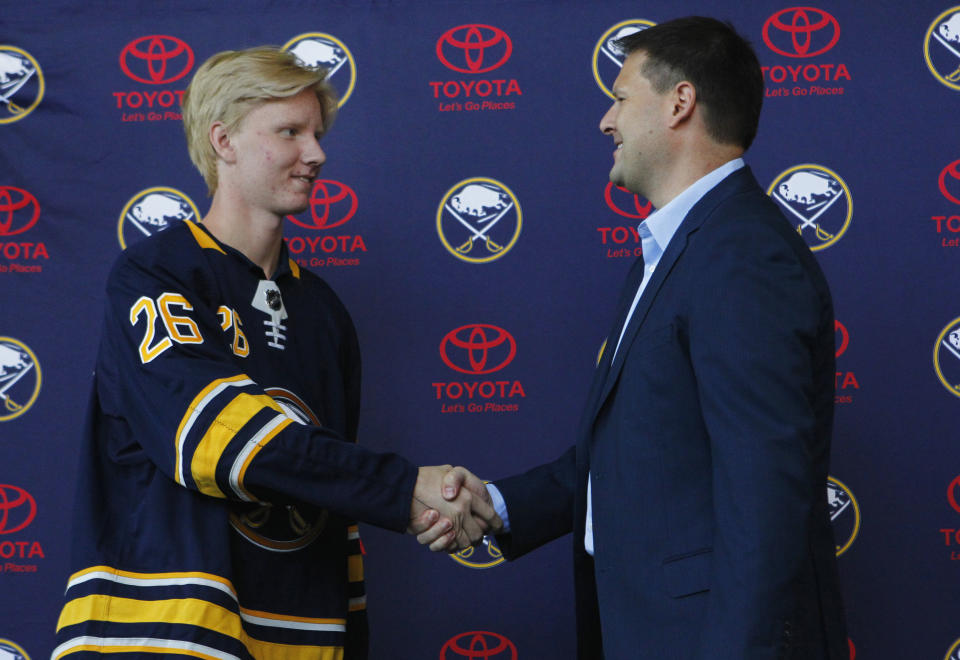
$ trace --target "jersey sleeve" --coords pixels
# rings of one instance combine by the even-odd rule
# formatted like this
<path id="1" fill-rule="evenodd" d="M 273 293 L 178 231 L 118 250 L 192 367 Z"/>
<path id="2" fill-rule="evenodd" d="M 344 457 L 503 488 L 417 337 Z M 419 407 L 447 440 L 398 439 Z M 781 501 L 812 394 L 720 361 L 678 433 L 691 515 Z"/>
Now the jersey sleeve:
<path id="1" fill-rule="evenodd" d="M 340 515 L 398 531 L 406 528 L 417 468 L 396 454 L 371 452 L 322 427 L 305 424 L 291 416 L 237 365 L 233 352 L 244 350 L 244 337 L 230 323 L 231 310 L 209 303 L 201 273 L 178 274 L 155 263 L 148 264 L 123 254 L 108 279 L 106 321 L 97 365 L 101 404 L 106 415 L 122 420 L 123 433 L 112 433 L 106 449 L 115 460 L 150 460 L 158 470 L 181 486 L 210 497 L 252 502 L 305 502 L 330 509 Z"/>

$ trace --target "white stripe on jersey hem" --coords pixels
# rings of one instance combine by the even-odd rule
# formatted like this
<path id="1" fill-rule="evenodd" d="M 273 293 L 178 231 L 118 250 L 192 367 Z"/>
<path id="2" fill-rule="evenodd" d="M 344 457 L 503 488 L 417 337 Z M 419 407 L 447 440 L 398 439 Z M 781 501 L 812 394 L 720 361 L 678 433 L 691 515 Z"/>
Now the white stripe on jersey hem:
<path id="1" fill-rule="evenodd" d="M 222 392 L 228 387 L 242 387 L 254 384 L 253 380 L 248 378 L 238 381 L 222 383 L 216 387 L 202 399 L 193 411 L 179 436 L 177 438 L 177 464 L 175 472 L 175 476 L 177 480 L 181 485 L 186 486 L 186 480 L 183 472 L 184 466 L 183 448 L 186 438 L 189 434 L 194 424 L 207 405 Z"/>
<path id="2" fill-rule="evenodd" d="M 284 414 L 279 414 L 262 427 L 254 436 L 249 439 L 244 447 L 239 453 L 232 466 L 229 477 L 229 483 L 231 488 L 238 497 L 244 501 L 251 502 L 255 500 L 245 493 L 240 484 L 240 474 L 247 458 L 259 445 L 260 441 L 271 432 L 279 425 L 291 419 Z"/>
<path id="3" fill-rule="evenodd" d="M 239 657 L 208 646 L 175 640 L 150 638 L 105 638 L 89 636 L 84 636 L 72 639 L 58 646 L 51 654 L 51 660 L 56 660 L 62 656 L 71 653 L 73 649 L 88 645 L 106 647 L 112 646 L 125 647 L 143 647 L 161 649 L 178 649 L 184 651 L 190 651 L 227 660 L 240 660 Z"/>
<path id="4" fill-rule="evenodd" d="M 105 571 L 97 571 L 82 575 L 68 582 L 67 590 L 81 583 L 94 579 L 101 579 L 132 586 L 179 586 L 194 585 L 215 588 L 229 595 L 236 602 L 237 597 L 232 588 L 220 582 L 203 578 L 189 578 L 185 577 L 175 578 L 137 578 L 121 576 Z"/>
<path id="5" fill-rule="evenodd" d="M 356 540 L 360 538 L 360 536 L 359 531 L 348 531 L 348 532 L 347 536 L 348 540 Z"/>
<path id="6" fill-rule="evenodd" d="M 241 616 L 243 620 L 253 624 L 272 627 L 318 632 L 345 632 L 346 627 L 345 624 L 322 623 L 314 623 L 291 621 L 280 621 L 264 617 L 256 616 L 241 611 Z"/>

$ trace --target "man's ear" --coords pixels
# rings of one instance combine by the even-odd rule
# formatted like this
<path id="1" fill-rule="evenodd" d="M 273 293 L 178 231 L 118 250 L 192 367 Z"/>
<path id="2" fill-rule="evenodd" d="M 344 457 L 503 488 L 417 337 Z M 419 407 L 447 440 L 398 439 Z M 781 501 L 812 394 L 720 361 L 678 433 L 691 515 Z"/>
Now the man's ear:
<path id="1" fill-rule="evenodd" d="M 234 146 L 223 122 L 217 121 L 211 124 L 208 134 L 208 137 L 218 157 L 228 163 L 232 163 L 236 160 L 236 155 Z"/>
<path id="2" fill-rule="evenodd" d="M 672 106 L 669 127 L 675 128 L 684 122 L 688 121 L 693 114 L 697 100 L 695 87 L 688 81 L 681 81 L 675 85 L 671 93 L 671 100 Z"/>

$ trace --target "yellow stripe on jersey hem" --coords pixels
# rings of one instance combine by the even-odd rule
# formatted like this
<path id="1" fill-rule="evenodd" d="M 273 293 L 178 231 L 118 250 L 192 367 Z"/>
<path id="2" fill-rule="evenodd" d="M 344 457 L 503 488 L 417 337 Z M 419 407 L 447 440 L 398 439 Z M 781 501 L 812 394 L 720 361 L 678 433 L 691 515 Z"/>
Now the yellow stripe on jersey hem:
<path id="1" fill-rule="evenodd" d="M 314 618 L 273 613 L 240 607 L 241 614 L 246 618 L 262 620 L 267 622 L 260 625 L 288 627 L 297 627 L 293 626 L 282 625 L 283 623 L 298 624 L 304 624 L 309 627 L 299 629 L 315 629 L 319 631 L 341 631 L 345 628 L 346 620 L 342 618 Z"/>
<path id="2" fill-rule="evenodd" d="M 235 601 L 237 597 L 234 587 L 230 581 L 218 575 L 201 572 L 181 572 L 145 573 L 126 571 L 106 566 L 94 566 L 77 572 L 70 576 L 67 586 L 67 590 L 78 584 L 94 579 L 104 579 L 114 582 L 136 586 L 160 586 L 191 585 L 210 586 L 225 592 L 232 596 Z"/>
<path id="3" fill-rule="evenodd" d="M 210 424 L 193 453 L 191 464 L 191 472 L 197 488 L 200 492 L 209 496 L 226 498 L 216 482 L 216 469 L 222 455 L 239 430 L 261 410 L 268 408 L 283 414 L 282 410 L 272 397 L 265 395 L 253 395 L 239 392 L 220 412 Z"/>
<path id="4" fill-rule="evenodd" d="M 85 636 L 70 640 L 56 648 L 51 656 L 51 660 L 57 660 L 73 653 L 86 651 L 102 653 L 152 653 L 190 656 L 207 660 L 240 660 L 237 656 L 206 646 L 183 641 L 146 638 L 102 638 Z M 283 660 L 290 658 L 297 660 L 343 660 L 344 652 L 341 647 L 310 647 L 283 645 L 271 645 L 279 648 L 265 650 L 266 654 L 255 653 L 257 660 Z"/>
<path id="5" fill-rule="evenodd" d="M 66 602 L 60 617 L 60 628 L 91 621 L 99 621 L 124 624 L 176 624 L 198 626 L 240 641 L 257 659 L 313 658 L 322 657 L 319 652 L 336 647 L 326 647 L 272 643 L 253 638 L 244 630 L 240 615 L 215 603 L 192 598 L 156 600 L 149 601 L 101 595 L 90 595 Z M 294 617 L 279 615 L 248 615 L 242 617 L 251 623 L 278 628 L 316 632 L 345 633 L 346 621 L 341 619 L 299 621 Z"/>
<path id="6" fill-rule="evenodd" d="M 216 250 L 223 254 L 226 254 L 224 250 L 207 234 L 196 224 L 189 220 L 184 220 L 191 232 L 194 238 L 201 248 L 207 248 Z"/>
<path id="7" fill-rule="evenodd" d="M 206 660 L 241 660 L 236 656 L 202 645 L 174 640 L 167 640 L 147 638 L 100 638 L 89 636 L 75 638 L 59 646 L 51 653 L 51 660 L 57 660 L 71 654 L 81 652 L 94 652 L 99 654 L 116 653 L 152 653 L 189 656 Z"/>
<path id="8" fill-rule="evenodd" d="M 174 473 L 175 481 L 181 485 L 186 486 L 183 474 L 183 447 L 193 425 L 208 404 L 227 387 L 241 387 L 254 384 L 254 381 L 244 374 L 239 374 L 232 377 L 216 380 L 204 387 L 188 406 L 186 411 L 177 430 L 175 440 L 176 446 L 175 469 Z"/>

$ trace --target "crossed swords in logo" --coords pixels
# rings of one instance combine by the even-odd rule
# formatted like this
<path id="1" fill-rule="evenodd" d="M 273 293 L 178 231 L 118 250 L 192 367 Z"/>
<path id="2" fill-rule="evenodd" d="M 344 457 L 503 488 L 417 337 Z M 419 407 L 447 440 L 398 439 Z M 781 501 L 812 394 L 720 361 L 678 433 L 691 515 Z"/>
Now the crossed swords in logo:
<path id="1" fill-rule="evenodd" d="M 502 558 L 502 552 L 488 536 L 484 536 L 482 540 L 482 545 L 485 546 L 488 553 L 492 558 L 497 559 Z M 463 559 L 469 559 L 479 548 L 479 546 L 471 546 L 456 554 Z"/>
<path id="2" fill-rule="evenodd" d="M 829 233 L 820 226 L 816 221 L 821 216 L 839 199 L 844 195 L 843 191 L 832 198 L 809 207 L 810 210 L 819 209 L 812 217 L 808 218 L 790 206 L 787 200 L 778 194 L 777 197 L 785 208 L 799 219 L 801 223 L 797 228 L 798 233 L 802 235 L 804 229 L 808 227 L 813 228 L 818 239 L 822 241 L 826 241 L 834 238 L 834 235 Z"/>
<path id="3" fill-rule="evenodd" d="M 31 71 L 12 85 L 10 89 L 0 94 L 0 101 L 6 104 L 11 114 L 16 115 L 22 114 L 25 110 L 11 100 L 13 97 L 33 75 L 36 71 Z"/>
<path id="4" fill-rule="evenodd" d="M 465 220 L 447 203 L 444 204 L 445 209 L 458 221 L 472 233 L 465 242 L 455 250 L 462 254 L 468 254 L 473 248 L 475 239 L 481 239 L 485 241 L 488 252 L 495 254 L 503 250 L 503 246 L 496 243 L 486 235 L 497 222 L 515 205 L 511 202 L 495 216 L 489 222 L 483 229 L 479 230 L 475 228 Z"/>
<path id="5" fill-rule="evenodd" d="M 32 362 L 15 375 L 13 375 L 7 383 L 0 388 L 0 395 L 3 399 L 5 408 L 11 412 L 16 412 L 22 409 L 22 405 L 16 403 L 6 392 L 28 372 L 33 366 Z"/>

